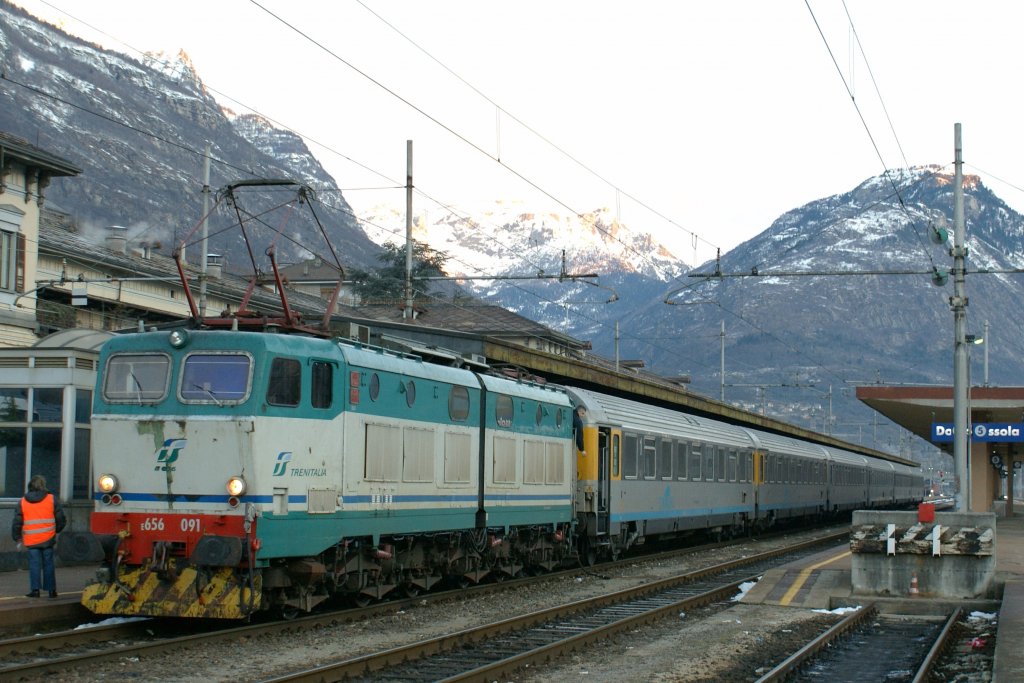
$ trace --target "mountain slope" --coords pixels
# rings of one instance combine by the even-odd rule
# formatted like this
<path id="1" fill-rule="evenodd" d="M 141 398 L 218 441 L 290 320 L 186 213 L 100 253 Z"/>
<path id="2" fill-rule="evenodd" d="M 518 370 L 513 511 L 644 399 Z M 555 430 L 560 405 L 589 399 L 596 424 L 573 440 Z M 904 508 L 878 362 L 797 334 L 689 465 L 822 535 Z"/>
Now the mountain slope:
<path id="1" fill-rule="evenodd" d="M 76 216 L 82 234 L 101 236 L 102 229 L 113 224 L 130 227 L 130 237 L 174 245 L 196 226 L 201 214 L 203 151 L 208 142 L 212 147 L 211 187 L 215 190 L 230 182 L 252 178 L 290 178 L 314 183 L 316 187 L 333 188 L 337 186 L 296 135 L 274 129 L 254 116 L 229 117 L 206 90 L 184 52 L 169 61 L 159 54 L 136 60 L 74 38 L 0 0 L 0 50 L 4 57 L 4 78 L 0 80 L 0 128 L 67 159 L 84 169 L 80 177 L 55 180 L 47 192 L 49 203 Z M 372 264 L 378 249 L 361 233 L 341 193 L 324 190 L 318 207 L 333 243 L 343 245 L 347 263 Z M 248 264 L 239 231 L 227 229 L 235 219 L 227 213 L 213 215 L 211 249 L 226 255 L 230 267 Z M 282 239 L 278 251 L 282 262 L 307 257 L 309 251 L 292 241 Z M 259 209 L 280 200 L 269 193 L 254 192 L 245 199 Z M 316 229 L 314 222 L 306 215 L 289 224 L 290 230 Z M 198 259 L 197 246 L 189 258 Z"/>

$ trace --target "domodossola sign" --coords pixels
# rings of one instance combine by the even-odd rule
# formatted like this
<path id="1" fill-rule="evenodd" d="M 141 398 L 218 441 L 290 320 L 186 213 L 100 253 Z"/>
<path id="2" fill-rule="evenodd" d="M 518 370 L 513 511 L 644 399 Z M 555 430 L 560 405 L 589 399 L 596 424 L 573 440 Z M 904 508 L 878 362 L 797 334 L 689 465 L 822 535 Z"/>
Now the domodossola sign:
<path id="1" fill-rule="evenodd" d="M 1024 423 L 973 423 L 971 427 L 971 440 L 978 442 L 1024 442 Z M 931 442 L 952 442 L 954 433 L 954 423 L 933 423 L 931 431 Z"/>

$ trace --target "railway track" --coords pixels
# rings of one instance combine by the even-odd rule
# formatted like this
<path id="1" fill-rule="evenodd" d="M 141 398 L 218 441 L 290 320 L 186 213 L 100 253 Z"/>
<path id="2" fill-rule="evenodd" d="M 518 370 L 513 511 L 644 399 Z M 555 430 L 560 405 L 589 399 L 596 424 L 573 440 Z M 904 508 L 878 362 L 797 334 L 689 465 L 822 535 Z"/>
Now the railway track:
<path id="1" fill-rule="evenodd" d="M 362 657 L 346 660 L 269 679 L 265 683 L 355 680 L 390 681 L 430 680 L 459 681 L 497 681 L 523 667 L 537 665 L 564 654 L 664 617 L 728 599 L 736 593 L 742 583 L 755 579 L 766 570 L 818 552 L 823 542 L 811 541 L 725 563 L 637 587 L 528 614 Z"/>
<path id="2" fill-rule="evenodd" d="M 573 576 L 610 571 L 618 564 L 666 561 L 710 548 L 705 546 L 675 550 L 584 569 L 574 569 L 518 580 L 423 595 L 413 598 L 376 604 L 363 608 L 339 610 L 292 620 L 227 627 L 219 622 L 186 623 L 187 635 L 180 635 L 182 622 L 177 620 L 147 620 L 0 640 L 0 681 L 17 680 L 78 669 L 85 666 L 152 657 L 161 653 L 194 648 L 219 642 L 228 642 L 287 632 L 309 631 L 396 613 L 426 603 L 521 589 L 535 583 Z M 832 543 L 847 537 L 846 531 L 814 539 L 817 544 Z"/>
<path id="3" fill-rule="evenodd" d="M 881 680 L 890 683 L 924 683 L 953 639 L 962 614 L 959 607 L 943 621 L 932 618 L 880 615 L 872 603 L 851 614 L 759 679 L 756 683 L 806 683 L 821 681 L 840 683 L 876 683 Z"/>

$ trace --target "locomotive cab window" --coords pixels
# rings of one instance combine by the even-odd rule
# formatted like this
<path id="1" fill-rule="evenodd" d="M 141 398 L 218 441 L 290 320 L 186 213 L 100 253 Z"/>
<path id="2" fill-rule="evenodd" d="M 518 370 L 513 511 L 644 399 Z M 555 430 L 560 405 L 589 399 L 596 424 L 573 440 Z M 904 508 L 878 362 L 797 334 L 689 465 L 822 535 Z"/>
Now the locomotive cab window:
<path id="1" fill-rule="evenodd" d="M 322 361 L 313 361 L 312 368 L 311 402 L 313 407 L 323 409 L 330 408 L 333 403 L 333 366 L 331 363 Z"/>
<path id="2" fill-rule="evenodd" d="M 169 381 L 170 359 L 166 354 L 123 354 L 112 356 L 107 363 L 102 394 L 104 399 L 111 402 L 148 403 L 158 402 L 166 396 Z"/>
<path id="3" fill-rule="evenodd" d="M 298 406 L 301 394 L 301 367 L 298 360 L 278 357 L 273 359 L 271 366 L 266 398 L 268 404 L 280 406 Z"/>
<path id="4" fill-rule="evenodd" d="M 192 403 L 237 403 L 242 401 L 248 396 L 251 362 L 249 356 L 241 353 L 194 353 L 185 358 L 182 370 L 179 392 L 182 401 Z"/>

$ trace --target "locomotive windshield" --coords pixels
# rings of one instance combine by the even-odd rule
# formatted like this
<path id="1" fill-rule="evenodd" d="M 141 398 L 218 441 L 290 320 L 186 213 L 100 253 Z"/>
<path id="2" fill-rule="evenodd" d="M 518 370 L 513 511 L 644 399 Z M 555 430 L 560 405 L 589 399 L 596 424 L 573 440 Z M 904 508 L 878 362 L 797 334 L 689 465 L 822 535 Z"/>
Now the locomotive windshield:
<path id="1" fill-rule="evenodd" d="M 237 353 L 196 353 L 188 356 L 184 363 L 179 391 L 182 400 L 218 403 L 243 401 L 248 393 L 251 361 L 248 355 Z"/>
<path id="2" fill-rule="evenodd" d="M 167 391 L 170 360 L 166 354 L 123 354 L 112 356 L 107 364 L 103 390 L 104 399 L 115 402 L 157 402 L 163 399 Z"/>

